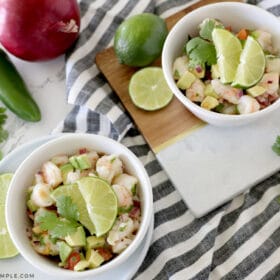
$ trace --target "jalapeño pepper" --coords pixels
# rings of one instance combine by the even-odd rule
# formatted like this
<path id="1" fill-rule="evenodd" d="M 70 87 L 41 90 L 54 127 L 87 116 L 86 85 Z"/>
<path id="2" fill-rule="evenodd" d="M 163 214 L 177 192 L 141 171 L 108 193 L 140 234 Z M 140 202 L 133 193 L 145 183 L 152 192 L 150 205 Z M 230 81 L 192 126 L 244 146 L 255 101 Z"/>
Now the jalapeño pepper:
<path id="1" fill-rule="evenodd" d="M 0 99 L 6 106 L 8 108 L 19 117 L 27 121 L 34 122 L 40 121 L 41 117 L 40 109 L 36 103 L 33 99 L 26 86 L 22 78 L 13 64 L 7 55 L 4 51 L 0 49 Z"/>

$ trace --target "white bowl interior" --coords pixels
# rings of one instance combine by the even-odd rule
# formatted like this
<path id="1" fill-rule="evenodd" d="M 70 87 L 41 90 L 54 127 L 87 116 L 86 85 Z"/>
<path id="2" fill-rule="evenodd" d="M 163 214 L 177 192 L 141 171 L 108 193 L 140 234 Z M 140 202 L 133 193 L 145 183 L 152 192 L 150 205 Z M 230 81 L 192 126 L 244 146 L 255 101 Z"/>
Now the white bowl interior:
<path id="1" fill-rule="evenodd" d="M 231 26 L 234 32 L 242 28 L 253 29 L 257 29 L 257 28 L 268 31 L 272 34 L 273 41 L 273 45 L 277 47 L 278 51 L 280 50 L 280 22 L 278 18 L 261 8 L 249 4 L 233 2 L 226 2 L 224 3 L 217 3 L 204 6 L 184 16 L 170 31 L 163 47 L 162 60 L 162 66 L 167 83 L 174 94 L 187 108 L 199 118 L 215 125 L 225 125 L 229 124 L 233 125 L 237 125 L 254 120 L 254 119 L 266 114 L 271 111 L 280 106 L 280 102 L 279 100 L 265 109 L 248 115 L 226 115 L 213 112 L 206 110 L 195 104 L 182 94 L 182 93 L 177 87 L 172 74 L 172 67 L 173 63 L 177 57 L 182 55 L 183 49 L 189 35 L 194 36 L 198 36 L 198 25 L 206 18 L 215 18 L 223 22 L 227 26 Z"/>
<path id="2" fill-rule="evenodd" d="M 6 208 L 6 216 L 8 228 L 11 236 L 17 248 L 24 258 L 39 269 L 47 273 L 63 277 L 74 277 L 81 278 L 96 275 L 113 268 L 127 259 L 135 250 L 139 246 L 145 235 L 152 219 L 153 211 L 152 191 L 149 178 L 143 166 L 137 157 L 129 150 L 121 144 L 111 139 L 102 136 L 86 134 L 67 134 L 59 137 L 43 145 L 37 149 L 28 157 L 24 161 L 19 167 L 15 173 L 7 195 Z M 43 163 L 55 155 L 65 153 L 70 155 L 77 152 L 78 149 L 83 147 L 108 154 L 117 154 L 124 163 L 126 171 L 139 179 L 139 193 L 141 201 L 142 217 L 142 222 L 139 230 L 135 238 L 128 248 L 121 254 L 106 264 L 97 269 L 93 269 L 81 272 L 75 272 L 60 268 L 46 257 L 39 255 L 32 247 L 26 233 L 26 229 L 30 223 L 26 213 L 26 194 L 27 188 L 31 185 L 33 176 Z"/>

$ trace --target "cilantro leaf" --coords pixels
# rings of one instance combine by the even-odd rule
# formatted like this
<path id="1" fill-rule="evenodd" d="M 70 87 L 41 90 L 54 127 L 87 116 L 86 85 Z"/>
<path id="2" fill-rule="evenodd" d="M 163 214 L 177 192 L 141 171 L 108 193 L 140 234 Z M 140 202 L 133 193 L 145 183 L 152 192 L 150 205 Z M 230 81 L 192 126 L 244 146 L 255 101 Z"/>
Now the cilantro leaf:
<path id="1" fill-rule="evenodd" d="M 223 27 L 222 23 L 215 19 L 209 18 L 208 18 L 204 20 L 203 21 L 199 26 L 200 32 L 199 30 L 199 35 L 203 38 L 207 40 L 212 41 L 212 32 L 214 28 L 224 28 L 224 25 Z"/>
<path id="2" fill-rule="evenodd" d="M 70 234 L 74 233 L 79 225 L 79 224 L 76 223 L 68 220 L 66 219 L 58 219 L 59 221 L 54 228 L 49 231 L 53 238 L 62 238 Z"/>
<path id="3" fill-rule="evenodd" d="M 69 220 L 76 221 L 79 219 L 79 214 L 77 206 L 74 202 L 73 204 L 72 198 L 70 196 L 62 195 L 60 196 L 59 196 L 56 202 L 57 210 L 60 215 Z"/>
<path id="4" fill-rule="evenodd" d="M 280 136 L 277 136 L 277 137 L 274 144 L 272 145 L 272 149 L 276 154 L 280 156 Z"/>
<path id="5" fill-rule="evenodd" d="M 42 209 L 37 217 L 35 222 L 39 224 L 40 228 L 47 231 L 55 238 L 62 238 L 69 234 L 70 234 L 74 233 L 79 225 L 78 223 L 62 218 L 57 217 L 57 216 L 54 212 L 43 209 Z"/>
<path id="6" fill-rule="evenodd" d="M 188 41 L 186 45 L 186 51 L 190 60 L 193 65 L 199 65 L 203 66 L 205 64 L 209 65 L 216 64 L 217 62 L 216 56 L 216 52 L 215 48 L 213 44 L 199 37 L 195 37 Z"/>

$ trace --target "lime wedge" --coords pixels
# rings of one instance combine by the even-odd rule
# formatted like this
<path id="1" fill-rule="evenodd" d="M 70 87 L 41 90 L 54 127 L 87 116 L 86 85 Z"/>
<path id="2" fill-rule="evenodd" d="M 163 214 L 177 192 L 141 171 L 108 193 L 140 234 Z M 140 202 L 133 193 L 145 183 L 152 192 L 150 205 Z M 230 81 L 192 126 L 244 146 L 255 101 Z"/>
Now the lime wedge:
<path id="1" fill-rule="evenodd" d="M 217 62 L 220 74 L 221 82 L 225 84 L 230 83 L 234 80 L 239 63 L 240 57 L 242 50 L 242 46 L 238 38 L 229 31 L 224 29 L 215 28 L 212 33 L 212 38 L 216 49 L 217 55 Z"/>
<path id="2" fill-rule="evenodd" d="M 84 177 L 77 181 L 80 191 L 83 197 L 86 202 L 88 212 L 92 222 L 95 226 L 96 230 L 96 236 L 98 237 L 106 233 L 110 230 L 114 223 L 116 218 L 118 209 L 117 202 L 117 198 L 114 192 L 109 184 L 105 181 L 97 177 Z"/>
<path id="3" fill-rule="evenodd" d="M 240 64 L 238 66 L 235 78 L 232 84 L 235 87 L 248 88 L 253 86 L 260 81 L 264 73 L 265 67 L 265 55 L 263 50 L 259 43 L 251 36 L 248 36 L 247 40 L 246 40 L 244 48 L 241 54 L 240 60 Z"/>
<path id="4" fill-rule="evenodd" d="M 135 106 L 148 111 L 152 111 L 160 109 L 168 105 L 172 98 L 173 94 L 169 88 L 165 80 L 162 69 L 159 67 L 146 67 L 136 72 L 132 77 L 130 81 L 129 88 L 129 92 L 131 99 Z"/>
<path id="5" fill-rule="evenodd" d="M 87 209 L 86 203 L 81 193 L 77 184 L 72 184 L 74 185 L 64 185 L 57 188 L 51 193 L 51 197 L 56 201 L 60 195 L 70 196 L 72 200 L 77 206 L 79 214 L 79 220 L 81 224 L 87 228 L 92 235 L 95 233 L 95 227 L 91 220 L 88 212 Z"/>
<path id="6" fill-rule="evenodd" d="M 5 216 L 5 204 L 6 196 L 10 182 L 12 178 L 13 174 L 9 173 L 5 173 L 0 175 L 0 259 L 4 258 L 8 258 L 16 256 L 18 252 L 11 239 L 9 235 L 6 223 Z"/>

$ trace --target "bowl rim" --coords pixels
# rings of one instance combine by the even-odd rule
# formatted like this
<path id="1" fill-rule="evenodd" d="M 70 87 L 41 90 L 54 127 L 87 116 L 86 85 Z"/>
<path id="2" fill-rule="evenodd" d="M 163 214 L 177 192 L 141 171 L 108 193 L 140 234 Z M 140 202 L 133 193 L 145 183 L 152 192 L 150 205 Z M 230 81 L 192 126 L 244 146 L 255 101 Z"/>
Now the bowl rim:
<path id="1" fill-rule="evenodd" d="M 132 255 L 142 242 L 148 230 L 154 214 L 153 211 L 153 196 L 151 183 L 147 172 L 140 160 L 136 156 L 136 155 L 125 146 L 117 141 L 105 136 L 95 134 L 83 133 L 61 133 L 55 138 L 41 145 L 32 151 L 19 166 L 14 173 L 7 195 L 5 209 L 6 219 L 8 230 L 12 239 L 20 254 L 32 265 L 41 271 L 50 275 L 60 275 L 61 277 L 82 278 L 92 276 L 96 276 L 114 268 L 127 260 Z M 8 211 L 13 203 L 13 194 L 16 190 L 16 188 L 18 177 L 26 167 L 27 164 L 41 153 L 49 148 L 70 140 L 76 141 L 80 139 L 97 141 L 102 141 L 102 143 L 117 146 L 120 151 L 122 151 L 124 156 L 129 158 L 128 161 L 133 160 L 132 166 L 141 173 L 141 180 L 145 186 L 144 190 L 146 199 L 145 204 L 145 217 L 142 216 L 140 227 L 135 237 L 129 246 L 119 255 L 107 263 L 95 269 L 91 269 L 77 272 L 64 269 L 46 262 L 41 262 L 39 258 L 34 258 L 37 254 L 31 245 L 27 251 L 22 245 L 20 237 L 18 239 L 20 233 L 13 229 L 13 215 L 14 211 Z M 32 249 L 34 252 L 30 253 Z"/>
<path id="2" fill-rule="evenodd" d="M 280 106 L 280 98 L 274 102 L 274 103 L 263 109 L 253 113 L 237 115 L 232 115 L 224 114 L 207 110 L 196 104 L 190 100 L 178 89 L 172 76 L 171 70 L 169 68 L 168 61 L 170 45 L 172 45 L 176 36 L 174 35 L 180 27 L 185 25 L 185 21 L 188 21 L 188 18 L 200 13 L 210 8 L 214 8 L 216 7 L 221 8 L 225 7 L 226 8 L 244 7 L 270 17 L 277 22 L 280 28 L 280 22 L 278 18 L 273 14 L 262 8 L 251 4 L 240 2 L 219 2 L 205 5 L 198 8 L 185 15 L 173 26 L 168 34 L 163 47 L 162 56 L 162 65 L 164 76 L 168 85 L 173 93 L 180 102 L 192 112 L 194 113 L 198 112 L 198 114 L 202 115 L 207 118 L 211 118 L 213 120 L 238 122 L 244 120 L 248 120 L 255 119 L 268 114 L 273 111 Z"/>

